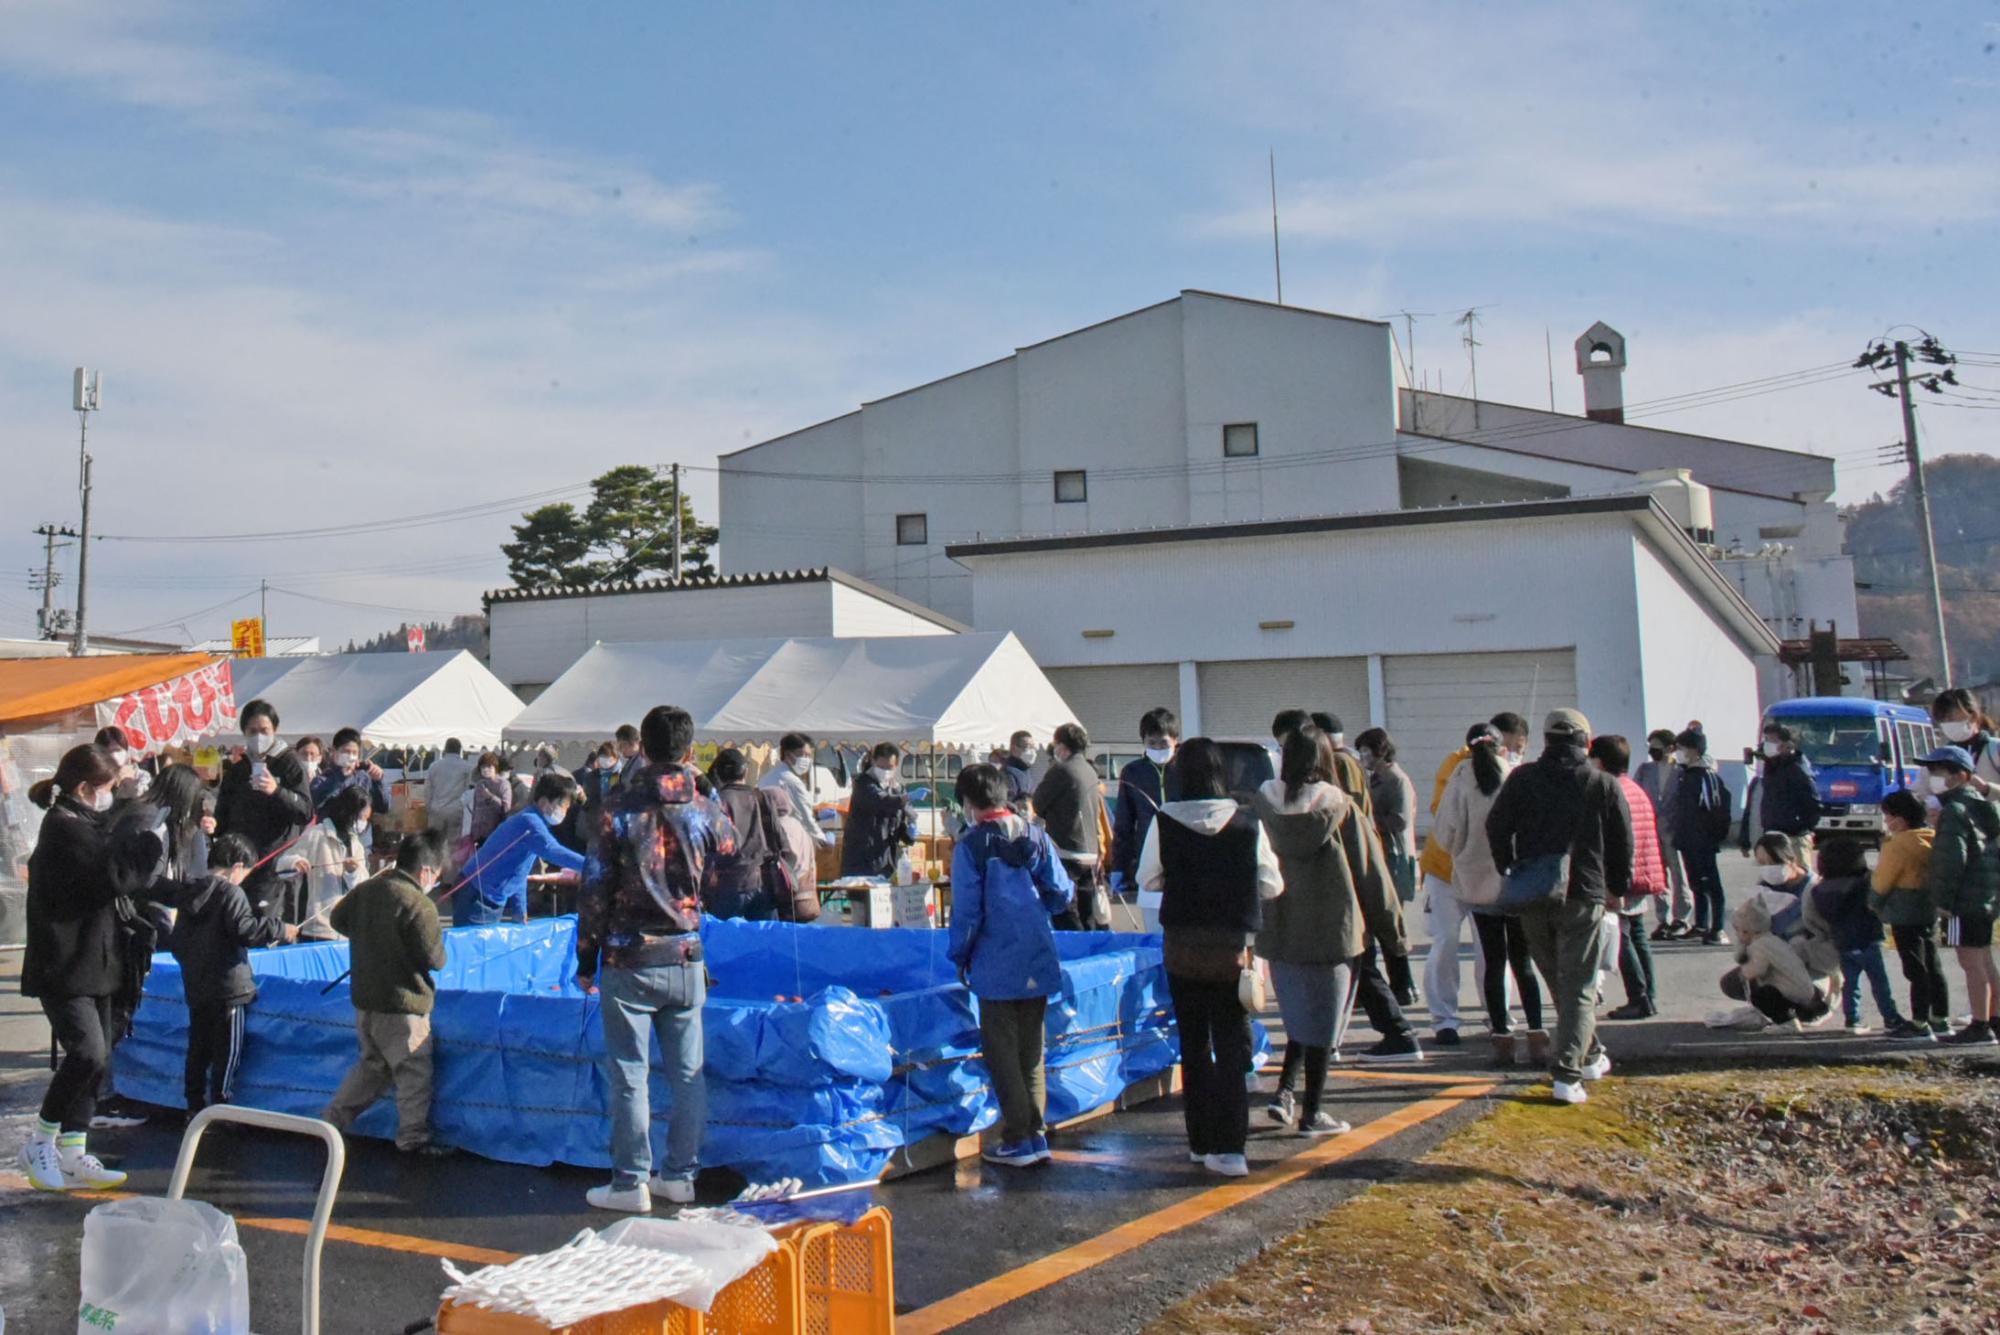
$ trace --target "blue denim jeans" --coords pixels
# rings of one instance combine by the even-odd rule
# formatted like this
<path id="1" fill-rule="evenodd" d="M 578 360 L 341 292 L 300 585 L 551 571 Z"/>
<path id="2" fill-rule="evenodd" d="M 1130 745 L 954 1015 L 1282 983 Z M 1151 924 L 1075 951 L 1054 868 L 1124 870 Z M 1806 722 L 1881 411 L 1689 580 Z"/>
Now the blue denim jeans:
<path id="1" fill-rule="evenodd" d="M 1868 980 L 1877 1008 L 1885 1025 L 1893 1025 L 1901 1018 L 1893 996 L 1882 950 L 1880 944 L 1870 944 L 1864 949 L 1841 952 L 1843 979 L 1843 1013 L 1845 1024 L 1859 1024 L 1861 1017 L 1860 992 L 1863 976 Z"/>
<path id="2" fill-rule="evenodd" d="M 628 969 L 604 968 L 598 978 L 606 1076 L 612 1121 L 613 1187 L 623 1190 L 647 1181 L 652 1169 L 650 1064 L 651 1036 L 657 1035 L 662 1067 L 671 1103 L 664 1169 L 658 1175 L 665 1179 L 691 1181 L 696 1174 L 707 1112 L 702 1014 L 706 993 L 705 967 L 697 962 Z"/>
<path id="3" fill-rule="evenodd" d="M 487 925 L 505 922 L 521 922 L 526 920 L 526 900 L 508 901 L 493 905 L 482 898 L 473 884 L 469 883 L 460 887 L 453 896 L 453 926 Z"/>

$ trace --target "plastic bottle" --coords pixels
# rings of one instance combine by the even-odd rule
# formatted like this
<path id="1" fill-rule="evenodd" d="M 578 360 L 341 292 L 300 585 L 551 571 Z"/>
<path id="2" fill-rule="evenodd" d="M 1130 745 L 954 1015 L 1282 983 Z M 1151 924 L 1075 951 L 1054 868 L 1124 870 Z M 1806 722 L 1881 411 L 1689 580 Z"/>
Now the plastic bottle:
<path id="1" fill-rule="evenodd" d="M 899 852 L 894 871 L 893 884 L 897 886 L 908 886 L 914 884 L 914 871 L 906 849 Z"/>

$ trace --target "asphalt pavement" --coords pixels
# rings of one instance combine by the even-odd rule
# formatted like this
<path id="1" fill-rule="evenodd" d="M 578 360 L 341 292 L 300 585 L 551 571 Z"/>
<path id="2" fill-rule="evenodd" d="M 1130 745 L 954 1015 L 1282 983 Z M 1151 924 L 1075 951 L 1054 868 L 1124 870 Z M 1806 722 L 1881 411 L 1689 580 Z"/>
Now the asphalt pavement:
<path id="1" fill-rule="evenodd" d="M 1220 1180 L 1187 1161 L 1178 1097 L 1158 1100 L 1057 1133 L 1055 1162 L 1030 1170 L 996 1168 L 974 1160 L 900 1178 L 873 1191 L 895 1217 L 896 1299 L 903 1331 L 1131 1331 L 1368 1184 L 1391 1177 L 1495 1097 L 1531 1097 L 1537 1073 L 1492 1065 L 1472 987 L 1469 933 L 1460 954 L 1466 1042 L 1406 1066 L 1337 1068 L 1330 1107 L 1356 1127 L 1351 1135 L 1313 1142 L 1282 1133 L 1262 1118 L 1263 1096 L 1254 1097 L 1250 1179 Z M 583 1191 L 602 1179 L 596 1171 L 524 1168 L 467 1157 L 410 1160 L 379 1141 L 353 1140 L 323 1269 L 323 1329 L 329 1332 L 402 1332 L 432 1315 L 445 1282 L 440 1256 L 467 1267 L 556 1246 L 611 1219 L 584 1206 Z M 0 1303 L 13 1331 L 74 1329 L 82 1218 L 94 1202 L 27 1191 L 14 1161 L 47 1078 L 47 1031 L 37 1008 L 17 995 L 19 952 L 0 952 Z M 301 1240 L 291 1229 L 310 1212 L 320 1152 L 303 1141 L 248 1130 L 205 1140 L 189 1192 L 237 1216 L 250 1272 L 255 1328 L 269 1332 L 298 1329 Z M 1715 981 L 1730 964 L 1728 948 L 1672 943 L 1659 949 L 1661 1018 L 1606 1026 L 1606 1042 L 1619 1066 L 1727 1062 L 1769 1065 L 1899 1051 L 1833 1026 L 1801 1034 L 1745 1035 L 1707 1031 L 1701 1017 L 1725 1005 Z M 162 1195 L 180 1138 L 174 1129 L 149 1126 L 93 1135 L 93 1148 L 131 1174 L 130 1192 Z M 1748 865 L 1732 858 L 1724 869 L 1732 894 L 1750 885 Z M 703 1190 L 719 1201 L 738 1184 L 726 1174 L 705 1175 Z M 1606 990 L 1606 1009 L 1625 999 L 1615 980 Z M 1348 1049 L 1374 1040 L 1362 1026 Z M 1412 908 L 1410 925 L 1421 942 L 1421 915 Z"/>

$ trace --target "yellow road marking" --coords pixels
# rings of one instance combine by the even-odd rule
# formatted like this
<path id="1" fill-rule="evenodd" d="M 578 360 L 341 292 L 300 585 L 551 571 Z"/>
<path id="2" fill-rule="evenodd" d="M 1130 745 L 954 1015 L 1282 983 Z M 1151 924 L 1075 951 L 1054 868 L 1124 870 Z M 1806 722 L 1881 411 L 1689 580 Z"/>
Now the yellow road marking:
<path id="1" fill-rule="evenodd" d="M 455 1260 L 478 1264 L 506 1264 L 520 1258 L 520 1254 L 414 1236 L 329 1224 L 326 1239 L 366 1247 Z M 303 1237 L 309 1231 L 309 1220 L 289 1218 L 239 1218 L 235 1221 L 238 1227 Z M 58 1196 L 91 1201 L 108 1201 L 132 1198 L 136 1192 L 74 1190 L 65 1192 L 33 1192 L 39 1196 Z M 24 1176 L 0 1172 L 0 1189 L 34 1191 Z"/>
<path id="2" fill-rule="evenodd" d="M 1453 1085 L 1464 1083 L 1469 1077 L 1463 1074 L 1440 1074 L 1421 1072 L 1404 1072 L 1376 1069 L 1365 1070 L 1355 1069 L 1330 1068 L 1327 1075 L 1328 1081 L 1343 1080 L 1370 1080 L 1399 1083 Z M 1491 1077 L 1475 1076 L 1469 1078 L 1485 1080 Z"/>
<path id="3" fill-rule="evenodd" d="M 1209 1190 L 1116 1227 L 1104 1233 L 947 1297 L 898 1320 L 897 1335 L 937 1335 L 1110 1260 L 1307 1176 L 1325 1166 L 1359 1154 L 1389 1138 L 1493 1091 L 1498 1082 L 1457 1083 L 1435 1096 L 1400 1108 L 1344 1135 L 1330 1139 L 1236 1181 Z"/>

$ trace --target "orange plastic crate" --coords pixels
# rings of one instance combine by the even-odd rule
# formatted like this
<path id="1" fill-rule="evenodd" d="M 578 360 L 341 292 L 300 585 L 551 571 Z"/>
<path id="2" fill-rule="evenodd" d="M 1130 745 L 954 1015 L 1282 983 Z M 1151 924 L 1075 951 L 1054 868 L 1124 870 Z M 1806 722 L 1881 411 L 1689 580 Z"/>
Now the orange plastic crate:
<path id="1" fill-rule="evenodd" d="M 806 1226 L 779 1238 L 779 1247 L 758 1266 L 721 1291 L 707 1314 L 667 1301 L 648 1304 L 553 1328 L 536 1319 L 445 1302 L 436 1320 L 437 1335 L 894 1335 L 892 1226 L 889 1212 L 876 1206 L 850 1226 L 826 1224 Z"/>

